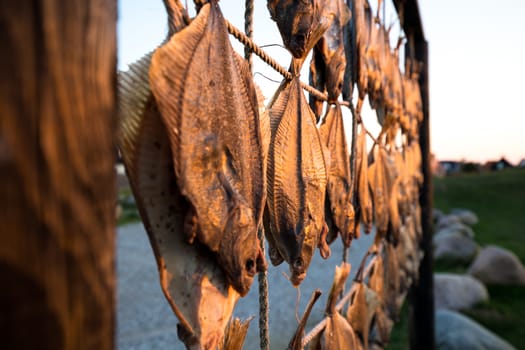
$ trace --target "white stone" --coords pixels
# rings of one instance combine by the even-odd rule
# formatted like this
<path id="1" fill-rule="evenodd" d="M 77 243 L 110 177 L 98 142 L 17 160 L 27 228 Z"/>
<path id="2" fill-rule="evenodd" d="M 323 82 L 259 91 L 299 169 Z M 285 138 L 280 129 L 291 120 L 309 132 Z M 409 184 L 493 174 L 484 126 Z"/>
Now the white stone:
<path id="1" fill-rule="evenodd" d="M 467 225 L 471 225 L 469 226 L 476 225 L 479 221 L 478 216 L 472 211 L 467 209 L 461 208 L 453 208 L 455 209 L 451 209 L 450 213 L 458 217 L 461 221 Z"/>
<path id="2" fill-rule="evenodd" d="M 458 223 L 452 223 L 452 224 L 441 229 L 435 233 L 435 237 L 442 235 L 444 235 L 458 233 L 462 235 L 470 238 L 474 238 L 475 235 L 473 229 L 465 224 L 460 222 L 456 222 Z"/>
<path id="3" fill-rule="evenodd" d="M 434 299 L 436 309 L 466 310 L 482 302 L 488 301 L 489 297 L 488 291 L 484 285 L 476 279 L 469 275 L 465 275 L 446 273 L 436 273 L 434 276 Z"/>
<path id="4" fill-rule="evenodd" d="M 451 310 L 440 309 L 436 310 L 435 321 L 435 338 L 436 350 L 487 350 L 491 349 L 504 350 L 515 350 L 513 346 L 489 330 L 463 315 Z"/>
<path id="5" fill-rule="evenodd" d="M 476 255 L 478 250 L 478 245 L 470 238 L 457 233 L 433 237 L 434 253 L 434 258 L 437 260 L 442 259 L 451 260 L 468 263 L 471 262 Z"/>
<path id="6" fill-rule="evenodd" d="M 497 246 L 487 246 L 481 250 L 467 272 L 486 284 L 520 285 L 525 285 L 525 268 L 517 256 L 510 251 Z"/>
<path id="7" fill-rule="evenodd" d="M 455 215 L 449 214 L 450 215 L 445 215 L 439 219 L 436 225 L 435 226 L 436 231 L 440 230 L 453 224 L 462 222 L 460 218 L 459 217 Z"/>

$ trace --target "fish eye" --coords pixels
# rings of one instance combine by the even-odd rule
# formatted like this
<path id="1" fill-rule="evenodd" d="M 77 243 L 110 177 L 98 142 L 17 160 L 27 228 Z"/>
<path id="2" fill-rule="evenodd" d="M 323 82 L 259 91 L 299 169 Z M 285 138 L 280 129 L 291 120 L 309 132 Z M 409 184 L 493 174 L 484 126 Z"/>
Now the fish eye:
<path id="1" fill-rule="evenodd" d="M 255 261 L 251 258 L 246 261 L 245 268 L 249 276 L 254 276 L 256 272 L 255 269 Z"/>
<path id="2" fill-rule="evenodd" d="M 298 258 L 294 261 L 293 265 L 295 269 L 301 269 L 303 266 L 303 260 L 302 258 Z"/>

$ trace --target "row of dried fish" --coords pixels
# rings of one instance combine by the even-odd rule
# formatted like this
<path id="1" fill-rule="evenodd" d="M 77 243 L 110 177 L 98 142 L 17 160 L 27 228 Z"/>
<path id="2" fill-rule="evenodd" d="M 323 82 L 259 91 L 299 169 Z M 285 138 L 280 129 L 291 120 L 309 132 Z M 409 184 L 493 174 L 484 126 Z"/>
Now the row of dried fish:
<path id="1" fill-rule="evenodd" d="M 271 103 L 264 112 L 247 65 L 232 48 L 217 0 L 198 1 L 198 15 L 191 21 L 179 0 L 166 0 L 170 31 L 166 41 L 156 50 L 130 66 L 130 70 L 119 75 L 120 111 L 120 133 L 119 144 L 133 191 L 156 257 L 163 291 L 180 321 L 179 336 L 189 348 L 215 348 L 221 343 L 223 332 L 238 298 L 248 292 L 256 273 L 267 268 L 257 232 L 264 221 L 272 263 L 276 265 L 286 261 L 290 266 L 292 284 L 299 285 L 304 278 L 316 246 L 325 258 L 331 253 L 328 246 L 340 233 L 346 245 L 359 234 L 360 220 L 369 232 L 374 216 L 382 236 L 396 216 L 390 209 L 395 207 L 401 213 L 416 201 L 420 153 L 413 142 L 404 148 L 402 156 L 396 156 L 394 147 L 387 155 L 379 145 L 368 160 L 365 131 L 362 125 L 356 154 L 358 166 L 356 185 L 352 186 L 348 151 L 340 105 L 330 106 L 318 129 L 316 115 L 306 101 L 298 75 L 308 52 L 316 44 L 325 68 L 322 81 L 332 102 L 337 100 L 342 88 L 345 65 L 342 30 L 349 18 L 348 9 L 341 0 L 329 2 L 317 0 L 303 1 L 268 1 L 268 7 L 293 57 L 290 69 L 294 79 L 282 83 Z M 391 157 L 400 160 L 396 166 L 387 166 Z M 357 198 L 358 211 L 354 212 L 354 194 Z"/>
<path id="2" fill-rule="evenodd" d="M 416 248 L 419 232 L 412 218 L 418 213 L 413 211 L 405 220 L 406 224 L 401 227 L 403 238 L 395 248 L 392 243 L 388 242 L 379 250 L 371 261 L 369 276 L 364 276 L 364 263 L 368 261 L 368 256 L 364 257 L 363 263 L 354 279 L 347 309 L 338 311 L 336 306 L 350 271 L 350 264 L 344 263 L 335 269 L 334 281 L 329 293 L 325 310 L 326 322 L 324 328 L 309 341 L 307 349 L 324 350 L 355 349 L 385 349 L 390 339 L 390 333 L 394 322 L 398 320 L 400 315 L 400 310 L 411 284 L 416 276 L 420 261 L 422 256 Z M 317 298 L 312 298 L 296 331 L 290 342 L 288 349 L 293 350 L 300 350 L 304 348 L 304 327 L 312 307 Z"/>
<path id="3" fill-rule="evenodd" d="M 422 120 L 423 115 L 421 97 L 418 84 L 419 68 L 416 62 L 407 60 L 404 74 L 401 72 L 399 58 L 399 48 L 403 41 L 399 39 L 396 47 L 392 49 L 390 45 L 389 29 L 381 21 L 378 14 L 373 16 L 368 0 L 353 0 L 351 3 L 352 19 L 345 29 L 347 50 L 347 60 L 353 64 L 347 67 L 345 74 L 345 85 L 343 89 L 344 99 L 351 99 L 354 83 L 357 87 L 358 93 L 357 113 L 360 114 L 364 98 L 367 94 L 371 107 L 376 110 L 378 121 L 382 126 L 389 126 L 393 124 L 399 124 L 404 132 L 409 134 L 414 138 L 417 134 L 417 126 Z M 381 6 L 382 0 L 378 4 L 378 10 Z"/>

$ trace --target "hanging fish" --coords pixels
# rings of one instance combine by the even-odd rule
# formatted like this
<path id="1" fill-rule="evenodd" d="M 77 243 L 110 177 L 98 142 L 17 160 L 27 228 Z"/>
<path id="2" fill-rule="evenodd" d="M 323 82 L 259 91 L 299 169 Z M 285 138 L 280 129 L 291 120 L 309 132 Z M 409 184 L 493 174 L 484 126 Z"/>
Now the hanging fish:
<path id="1" fill-rule="evenodd" d="M 327 302 L 325 313 L 327 316 L 327 321 L 324 330 L 313 339 L 310 348 L 312 350 L 328 350 L 351 349 L 357 349 L 359 342 L 354 331 L 348 322 L 335 308 L 337 299 L 343 288 L 350 271 L 350 265 L 344 262 L 340 267 L 336 266 L 334 279 Z"/>
<path id="2" fill-rule="evenodd" d="M 173 171 L 173 163 L 168 137 L 149 88 L 147 79 L 150 55 L 129 66 L 130 70 L 119 75 L 119 103 L 120 125 L 119 145 L 133 192 L 157 262 L 161 287 L 169 303 L 180 322 L 179 335 L 189 349 L 207 344 L 213 347 L 219 344 L 226 324 L 240 295 L 232 288 L 223 272 L 205 248 L 198 246 L 188 246 L 185 242 L 183 230 L 185 216 L 189 210 L 189 206 L 179 192 Z"/>
<path id="3" fill-rule="evenodd" d="M 360 115 L 364 99 L 367 93 L 368 85 L 368 61 L 366 57 L 366 52 L 370 39 L 370 35 L 372 24 L 372 16 L 370 6 L 367 0 L 352 0 L 350 6 L 352 17 L 347 26 L 345 32 L 345 41 L 346 59 L 351 64 L 347 64 L 345 74 L 345 80 L 343 88 L 343 99 L 347 101 L 352 99 L 353 85 L 356 84 L 358 89 L 358 102 L 356 108 L 357 115 Z"/>
<path id="4" fill-rule="evenodd" d="M 333 19 L 330 26 L 316 44 L 313 49 L 310 67 L 310 84 L 320 91 L 326 91 L 328 95 L 328 102 L 332 103 L 337 100 L 342 91 L 346 61 L 344 46 L 343 29 L 349 20 L 351 16 L 350 10 L 343 0 L 326 0 L 326 6 L 327 12 L 333 14 Z M 319 100 L 314 96 L 310 94 L 310 105 L 318 120 L 322 113 L 323 101 Z"/>
<path id="5" fill-rule="evenodd" d="M 366 286 L 363 281 L 355 281 L 356 289 L 351 299 L 349 307 L 347 311 L 346 318 L 358 337 L 364 350 L 368 350 L 368 341 L 371 323 L 377 308 L 380 303 L 379 299 L 376 293 Z"/>
<path id="6" fill-rule="evenodd" d="M 327 177 L 321 142 L 313 114 L 306 102 L 298 76 L 284 85 L 270 110 L 270 126 L 272 135 L 268 158 L 268 184 L 267 211 L 265 217 L 267 236 L 270 246 L 270 256 L 275 266 L 284 260 L 290 265 L 292 285 L 299 285 L 305 276 L 316 246 L 320 243 L 321 256 L 328 257 L 329 249 L 325 242 L 327 230 L 324 220 L 324 202 Z"/>
<path id="7" fill-rule="evenodd" d="M 368 176 L 368 162 L 366 140 L 366 131 L 362 123 L 357 137 L 356 158 L 356 174 L 357 178 L 356 182 L 357 186 L 357 201 L 358 203 L 360 216 L 366 233 L 370 232 L 372 228 L 373 214 L 372 201 L 370 195 Z"/>
<path id="8" fill-rule="evenodd" d="M 386 235 L 388 231 L 389 218 L 388 195 L 387 182 L 385 171 L 385 164 L 384 154 L 377 144 L 372 151 L 373 155 L 373 162 L 368 169 L 368 177 L 373 200 L 373 211 L 375 220 L 376 230 L 375 241 L 377 245 Z"/>
<path id="9" fill-rule="evenodd" d="M 330 210 L 324 215 L 331 219 L 326 221 L 332 221 L 334 228 L 329 234 L 328 242 L 333 241 L 339 232 L 344 243 L 348 246 L 351 240 L 354 236 L 355 221 L 355 214 L 352 202 L 353 189 L 351 187 L 350 163 L 342 114 L 341 107 L 337 105 L 329 108 L 319 128 L 321 139 L 328 152 L 327 172 L 328 176 L 326 205 Z"/>
<path id="10" fill-rule="evenodd" d="M 176 179 L 182 194 L 189 202 L 192 209 L 184 220 L 190 244 L 196 238 L 216 254 L 217 258 L 235 289 L 243 296 L 247 293 L 256 273 L 266 267 L 257 236 L 257 228 L 261 220 L 265 193 L 262 141 L 256 94 L 249 71 L 244 61 L 231 47 L 225 22 L 216 0 L 202 6 L 199 13 L 189 26 L 175 35 L 153 54 L 149 75 L 152 91 L 156 99 L 171 142 Z"/>
<path id="11" fill-rule="evenodd" d="M 179 336 L 188 349 L 197 349 L 205 347 L 215 348 L 221 341 L 223 333 L 239 295 L 231 286 L 226 276 L 206 249 L 200 245 L 188 246 L 185 242 L 183 230 L 184 218 L 190 207 L 178 190 L 173 169 L 173 163 L 169 140 L 155 101 L 150 90 L 148 75 L 151 58 L 151 52 L 131 65 L 128 71 L 119 73 L 118 80 L 119 108 L 119 122 L 118 143 L 133 193 L 144 225 L 156 258 L 162 291 L 180 322 L 178 326 Z M 182 29 L 189 21 L 184 8 L 177 0 L 167 0 L 170 34 Z"/>
<path id="12" fill-rule="evenodd" d="M 370 289 L 376 293 L 379 299 L 379 304 L 376 309 L 372 324 L 371 325 L 369 339 L 369 344 L 379 345 L 381 347 L 385 347 L 388 342 L 390 336 L 390 332 L 393 325 L 393 321 L 389 319 L 384 309 L 384 302 L 386 293 L 385 288 L 385 276 L 384 261 L 382 255 L 377 255 L 368 281 Z"/>
<path id="13" fill-rule="evenodd" d="M 399 317 L 400 306 L 397 299 L 400 293 L 399 264 L 395 250 L 392 244 L 387 243 L 383 249 L 384 261 L 386 263 L 384 276 L 386 285 L 385 287 L 384 302 L 384 308 L 389 318 L 396 321 Z"/>
<path id="14" fill-rule="evenodd" d="M 390 340 L 390 336 L 392 328 L 394 323 L 387 315 L 384 310 L 378 309 L 375 314 L 370 333 L 369 338 L 369 347 L 375 349 L 384 349 L 388 344 Z"/>
<path id="15" fill-rule="evenodd" d="M 364 57 L 366 61 L 367 73 L 367 84 L 368 82 L 367 91 L 371 108 L 377 108 L 377 100 L 380 95 L 382 79 L 382 73 L 380 65 L 381 61 L 380 52 L 383 41 L 384 43 L 382 26 L 378 25 L 375 18 L 371 20 L 369 40 L 366 47 Z"/>
<path id="16" fill-rule="evenodd" d="M 324 33 L 329 26 L 332 20 L 332 14 L 328 13 L 323 0 L 268 0 L 267 5 L 272 19 L 276 22 L 285 46 L 291 53 L 294 58 L 304 60 L 310 50 Z"/>

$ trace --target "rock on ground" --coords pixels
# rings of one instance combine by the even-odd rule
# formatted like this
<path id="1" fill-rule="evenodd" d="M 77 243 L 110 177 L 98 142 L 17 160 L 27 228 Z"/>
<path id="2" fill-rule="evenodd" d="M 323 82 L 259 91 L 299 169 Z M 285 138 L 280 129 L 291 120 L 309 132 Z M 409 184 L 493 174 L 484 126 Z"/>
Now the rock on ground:
<path id="1" fill-rule="evenodd" d="M 459 222 L 460 223 L 454 223 L 441 229 L 435 233 L 435 237 L 442 235 L 444 235 L 458 233 L 462 235 L 470 238 L 474 238 L 475 235 L 473 229 L 463 223 Z"/>
<path id="2" fill-rule="evenodd" d="M 455 311 L 441 309 L 436 311 L 435 322 L 435 338 L 437 350 L 487 350 L 491 349 L 504 350 L 513 350 L 515 348 L 507 342 L 479 324 Z"/>
<path id="3" fill-rule="evenodd" d="M 479 221 L 479 220 L 476 214 L 472 211 L 467 209 L 461 208 L 453 208 L 455 209 L 451 209 L 450 213 L 458 217 L 461 221 L 467 225 L 471 225 L 469 226 L 476 225 Z"/>
<path id="4" fill-rule="evenodd" d="M 436 273 L 434 276 L 434 289 L 435 305 L 436 309 L 440 309 L 461 310 L 468 309 L 484 301 L 488 301 L 489 297 L 488 291 L 484 285 L 476 279 L 468 275 L 464 275 L 447 273 Z"/>
<path id="5" fill-rule="evenodd" d="M 444 218 L 444 214 L 442 210 L 435 208 L 433 208 L 432 217 L 433 215 L 433 220 L 436 224 L 443 216 Z"/>
<path id="6" fill-rule="evenodd" d="M 462 222 L 460 218 L 457 216 L 452 214 L 448 214 L 441 217 L 437 222 L 435 226 L 436 231 L 438 231 L 447 227 L 453 224 Z"/>
<path id="7" fill-rule="evenodd" d="M 525 268 L 517 256 L 510 251 L 497 246 L 487 246 L 481 250 L 467 272 L 486 284 L 520 285 L 525 285 Z"/>
<path id="8" fill-rule="evenodd" d="M 476 255 L 478 250 L 478 246 L 472 239 L 457 233 L 452 234 L 442 235 L 433 238 L 434 252 L 434 258 L 437 260 L 441 259 L 467 263 L 471 262 Z"/>

